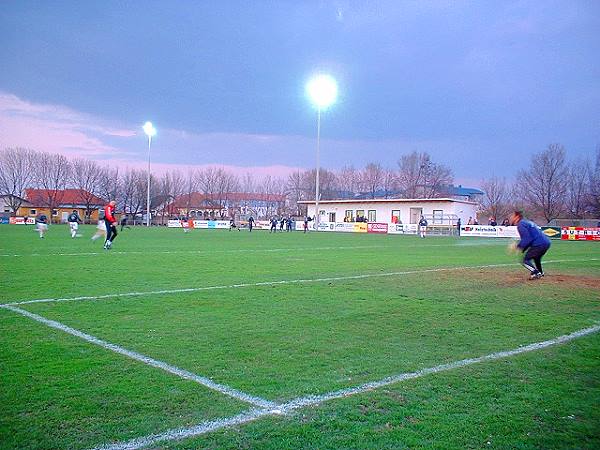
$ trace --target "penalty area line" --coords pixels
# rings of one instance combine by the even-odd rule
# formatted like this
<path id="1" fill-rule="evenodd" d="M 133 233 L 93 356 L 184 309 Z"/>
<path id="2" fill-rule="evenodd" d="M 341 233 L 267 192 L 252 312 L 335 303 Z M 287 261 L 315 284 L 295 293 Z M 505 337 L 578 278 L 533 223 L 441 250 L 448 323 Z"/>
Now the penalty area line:
<path id="1" fill-rule="evenodd" d="M 259 407 L 272 409 L 277 407 L 277 404 L 268 400 L 248 394 L 225 385 L 217 383 L 206 377 L 201 376 L 161 361 L 121 347 L 75 329 L 56 321 L 48 319 L 20 308 L 8 305 L 2 305 L 0 307 L 29 318 L 52 328 L 59 330 L 105 349 L 124 356 L 152 367 L 157 368 L 186 380 L 192 381 L 202 385 L 207 388 L 249 404 Z"/>
<path id="2" fill-rule="evenodd" d="M 185 439 L 198 436 L 219 430 L 223 430 L 254 421 L 263 417 L 269 416 L 286 415 L 298 409 L 313 406 L 317 406 L 327 401 L 344 398 L 376 390 L 382 387 L 391 385 L 437 373 L 448 371 L 480 363 L 513 357 L 522 354 L 539 350 L 568 342 L 600 331 L 600 324 L 593 326 L 551 339 L 530 344 L 513 349 L 493 353 L 479 357 L 464 359 L 453 362 L 419 370 L 420 371 L 399 374 L 387 377 L 381 380 L 367 383 L 357 386 L 314 396 L 299 397 L 274 408 L 253 409 L 231 417 L 203 422 L 192 427 L 172 429 L 165 432 L 137 438 L 125 442 L 109 444 L 94 448 L 93 450 L 135 450 L 161 442 Z"/>
<path id="3" fill-rule="evenodd" d="M 355 280 L 382 277 L 389 277 L 407 275 L 453 271 L 518 266 L 520 263 L 501 263 L 495 264 L 472 266 L 442 267 L 440 268 L 374 273 L 333 277 L 327 277 L 287 280 L 280 280 L 249 283 L 244 283 L 173 289 L 165 289 L 161 290 L 118 293 L 114 293 L 94 296 L 85 296 L 58 298 L 49 298 L 41 299 L 23 300 L 0 304 L 0 307 L 7 306 L 15 306 L 38 303 L 45 303 L 75 301 L 108 299 L 113 298 L 176 294 L 214 290 L 267 286 L 293 284 L 315 283 L 324 282 Z M 599 258 L 588 258 L 584 259 L 570 259 L 545 261 L 544 264 L 550 264 L 568 262 L 597 261 Z"/>

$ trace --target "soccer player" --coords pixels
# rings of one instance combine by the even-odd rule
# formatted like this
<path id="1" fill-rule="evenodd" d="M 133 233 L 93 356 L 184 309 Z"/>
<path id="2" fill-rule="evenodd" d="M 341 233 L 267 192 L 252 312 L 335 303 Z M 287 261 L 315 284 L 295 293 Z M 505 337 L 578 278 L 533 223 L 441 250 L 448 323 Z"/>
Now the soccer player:
<path id="1" fill-rule="evenodd" d="M 238 228 L 236 224 L 235 223 L 234 217 L 230 219 L 230 224 L 229 231 L 231 231 L 233 229 L 238 229 L 236 230 L 241 231 L 239 227 Z"/>
<path id="2" fill-rule="evenodd" d="M 271 218 L 271 222 L 270 233 L 275 232 L 275 233 L 277 232 L 277 228 L 278 220 L 275 216 Z"/>
<path id="3" fill-rule="evenodd" d="M 254 223 L 254 219 L 251 215 L 248 220 L 248 225 L 250 233 L 251 232 L 253 228 Z"/>
<path id="4" fill-rule="evenodd" d="M 106 250 L 110 250 L 112 246 L 112 243 L 117 236 L 117 220 L 114 215 L 115 208 L 116 202 L 112 199 L 104 208 L 105 225 L 107 233 L 105 243 L 103 248 Z"/>
<path id="5" fill-rule="evenodd" d="M 96 233 L 92 236 L 91 240 L 94 241 L 99 238 L 102 237 L 106 238 L 107 231 L 106 229 L 106 225 L 104 219 L 99 219 L 98 221 Z"/>
<path id="6" fill-rule="evenodd" d="M 426 237 L 426 231 L 428 223 L 422 214 L 420 220 L 418 224 L 419 226 L 419 231 L 421 239 Z"/>
<path id="7" fill-rule="evenodd" d="M 47 216 L 43 214 L 39 215 L 36 222 L 37 222 L 36 228 L 39 233 L 40 238 L 44 238 L 44 236 L 48 229 Z"/>
<path id="8" fill-rule="evenodd" d="M 530 280 L 535 280 L 544 276 L 541 260 L 551 246 L 550 240 L 534 222 L 524 219 L 522 211 L 515 211 L 510 217 L 510 225 L 516 225 L 520 238 L 520 242 L 516 244 L 516 248 L 525 253 L 522 263 L 523 266 L 530 271 Z"/>
<path id="9" fill-rule="evenodd" d="M 83 223 L 78 214 L 77 210 L 73 210 L 73 212 L 69 215 L 67 219 L 69 224 L 71 237 L 74 238 L 79 236 L 81 236 L 77 234 L 78 230 L 78 227 L 79 223 Z"/>

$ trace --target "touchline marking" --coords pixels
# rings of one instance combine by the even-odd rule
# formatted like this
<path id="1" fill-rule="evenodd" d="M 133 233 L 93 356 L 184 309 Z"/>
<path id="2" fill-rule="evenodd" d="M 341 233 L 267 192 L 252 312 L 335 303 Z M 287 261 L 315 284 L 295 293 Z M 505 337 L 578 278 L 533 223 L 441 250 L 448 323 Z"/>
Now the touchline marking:
<path id="1" fill-rule="evenodd" d="M 262 398 L 253 396 L 235 389 L 228 386 L 217 383 L 205 377 L 198 375 L 177 367 L 116 345 L 87 334 L 58 322 L 10 305 L 2 305 L 2 307 L 46 325 L 77 337 L 93 344 L 153 367 L 158 368 L 184 379 L 196 382 L 210 389 L 244 402 L 263 408 L 273 409 L 277 408 L 277 404 Z"/>
<path id="2" fill-rule="evenodd" d="M 253 409 L 231 417 L 202 422 L 192 427 L 172 429 L 165 432 L 146 436 L 119 443 L 110 444 L 94 448 L 94 450 L 136 450 L 160 442 L 184 439 L 210 433 L 214 431 L 227 429 L 253 421 L 266 416 L 287 415 L 295 410 L 311 406 L 316 406 L 328 401 L 352 396 L 375 390 L 382 387 L 425 376 L 490 361 L 507 358 L 526 353 L 565 343 L 600 331 L 600 323 L 594 326 L 552 339 L 531 344 L 510 350 L 498 352 L 479 357 L 465 359 L 424 369 L 414 372 L 405 373 L 387 377 L 381 380 L 363 384 L 358 386 L 315 396 L 300 397 L 273 408 Z"/>
<path id="3" fill-rule="evenodd" d="M 353 280 L 380 277 L 387 277 L 425 273 L 430 273 L 461 270 L 493 268 L 496 267 L 506 267 L 520 265 L 520 263 L 501 263 L 499 264 L 494 264 L 474 266 L 468 266 L 446 267 L 431 269 L 377 273 L 334 277 L 329 277 L 306 279 L 284 280 L 258 282 L 252 283 L 243 283 L 227 285 L 219 285 L 187 288 L 146 291 L 123 293 L 114 293 L 95 296 L 86 296 L 24 300 L 2 304 L 0 306 L 15 306 L 28 304 L 41 303 L 74 301 L 93 300 L 99 300 L 113 298 L 173 294 L 191 292 L 265 286 L 292 284 L 314 283 L 336 281 Z M 568 262 L 595 261 L 599 260 L 600 258 L 589 258 L 585 259 L 569 259 L 544 261 L 545 264 Z"/>
<path id="4" fill-rule="evenodd" d="M 385 248 L 389 246 L 381 245 L 372 245 L 368 246 L 360 246 L 316 247 L 311 249 L 307 248 L 292 248 L 248 249 L 215 250 L 209 251 L 205 249 L 191 250 L 174 250 L 142 251 L 119 251 L 101 252 L 47 253 L 19 254 L 0 254 L 0 257 L 24 257 L 63 256 L 92 256 L 106 254 L 117 254 L 121 255 L 134 254 L 146 255 L 153 254 L 200 254 L 204 255 L 230 253 L 278 252 L 318 250 L 349 250 L 362 249 Z"/>
<path id="5" fill-rule="evenodd" d="M 0 254 L 0 257 L 23 257 L 68 256 L 94 256 L 108 254 L 117 254 L 121 255 L 136 254 L 144 255 L 155 254 L 199 254 L 206 255 L 228 253 L 255 253 L 298 252 L 320 250 L 352 250 L 385 248 L 389 248 L 389 245 L 366 245 L 361 246 L 336 246 L 303 248 L 299 247 L 293 248 L 269 248 L 217 250 L 207 251 L 206 249 L 190 250 L 169 250 L 147 251 L 117 251 L 111 250 L 110 253 L 105 251 L 101 252 L 84 252 L 62 253 L 43 253 L 21 254 Z M 402 246 L 402 249 L 412 248 L 435 247 L 444 247 L 483 246 L 505 245 L 506 241 L 495 241 L 497 240 L 472 243 L 460 242 L 448 244 L 419 244 Z"/>

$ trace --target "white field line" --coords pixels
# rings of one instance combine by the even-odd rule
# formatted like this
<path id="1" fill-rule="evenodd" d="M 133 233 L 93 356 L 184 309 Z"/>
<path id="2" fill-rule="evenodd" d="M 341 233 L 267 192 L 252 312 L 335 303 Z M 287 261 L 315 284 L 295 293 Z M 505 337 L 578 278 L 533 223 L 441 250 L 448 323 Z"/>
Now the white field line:
<path id="1" fill-rule="evenodd" d="M 405 373 L 387 377 L 381 380 L 363 384 L 358 386 L 315 396 L 299 397 L 272 409 L 255 409 L 227 418 L 203 422 L 192 427 L 174 429 L 161 433 L 133 439 L 129 441 L 97 447 L 93 450 L 134 450 L 166 441 L 179 440 L 233 427 L 253 421 L 266 416 L 288 414 L 298 409 L 310 406 L 317 406 L 327 401 L 343 398 L 375 390 L 379 388 L 432 374 L 443 372 L 484 362 L 507 358 L 564 343 L 600 331 L 600 324 L 552 339 L 531 344 L 510 350 L 498 352 L 475 358 L 469 358 L 420 370 L 415 372 Z"/>
<path id="2" fill-rule="evenodd" d="M 313 283 L 362 279 L 381 277 L 388 277 L 426 273 L 444 272 L 462 270 L 480 269 L 500 267 L 506 267 L 520 265 L 520 263 L 500 263 L 495 264 L 472 266 L 443 267 L 441 268 L 377 273 L 332 277 L 300 279 L 269 281 L 250 283 L 245 283 L 174 289 L 119 293 L 115 293 L 93 296 L 85 296 L 58 298 L 47 298 L 41 299 L 23 300 L 1 304 L 0 307 L 10 305 L 14 306 L 37 303 L 96 300 L 125 297 L 133 297 L 182 293 L 215 290 L 242 288 L 253 287 L 279 285 Z M 600 258 L 587 258 L 585 259 L 569 259 L 544 261 L 544 264 L 571 262 L 596 261 Z"/>
<path id="3" fill-rule="evenodd" d="M 16 307 L 3 305 L 2 307 L 46 325 L 77 337 L 90 343 L 140 362 L 152 367 L 158 368 L 184 379 L 196 382 L 210 389 L 244 402 L 263 408 L 267 408 L 272 409 L 278 406 L 274 403 L 262 398 L 253 396 L 230 387 L 215 382 L 210 379 L 171 365 L 162 361 L 157 360 L 100 339 L 55 321 Z"/>
<path id="4" fill-rule="evenodd" d="M 207 255 L 218 254 L 241 253 L 267 253 L 290 252 L 305 252 L 321 250 L 355 250 L 366 249 L 389 248 L 389 245 L 363 245 L 361 246 L 338 246 L 316 247 L 303 248 L 299 247 L 293 248 L 270 248 L 248 249 L 215 250 L 207 251 L 206 249 L 190 250 L 174 250 L 142 251 L 123 251 L 83 252 L 61 253 L 42 253 L 20 254 L 0 254 L 0 257 L 28 257 L 73 256 L 94 256 L 106 254 L 130 255 L 137 254 L 141 255 L 168 254 L 196 254 Z M 485 241 L 474 243 L 462 243 L 457 241 L 456 243 L 446 244 L 418 244 L 402 246 L 402 249 L 413 248 L 446 247 L 483 246 L 506 245 L 506 241 Z"/>

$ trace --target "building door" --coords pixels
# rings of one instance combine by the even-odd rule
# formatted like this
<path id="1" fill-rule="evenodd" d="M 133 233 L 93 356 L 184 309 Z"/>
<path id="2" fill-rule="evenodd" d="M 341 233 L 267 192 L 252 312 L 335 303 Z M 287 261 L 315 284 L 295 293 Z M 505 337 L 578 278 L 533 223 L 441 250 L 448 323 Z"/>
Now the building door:
<path id="1" fill-rule="evenodd" d="M 417 224 L 419 221 L 422 214 L 423 209 L 421 208 L 410 208 L 410 223 L 413 224 Z"/>
<path id="2" fill-rule="evenodd" d="M 69 213 L 67 212 L 62 212 L 61 223 L 66 223 L 68 220 Z"/>

